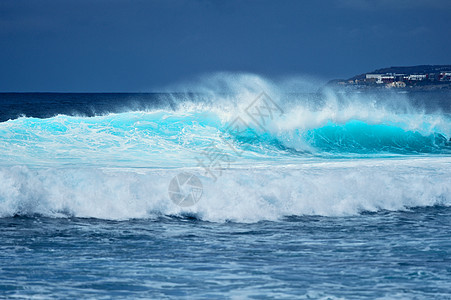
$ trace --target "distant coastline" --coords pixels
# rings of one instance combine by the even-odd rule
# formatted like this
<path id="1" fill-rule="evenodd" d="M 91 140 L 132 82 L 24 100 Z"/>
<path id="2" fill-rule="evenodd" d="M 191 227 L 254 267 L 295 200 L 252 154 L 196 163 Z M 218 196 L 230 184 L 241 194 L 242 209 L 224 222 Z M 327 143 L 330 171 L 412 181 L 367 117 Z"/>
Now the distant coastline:
<path id="1" fill-rule="evenodd" d="M 348 89 L 366 90 L 371 89 L 390 89 L 413 90 L 430 90 L 451 89 L 451 65 L 420 65 L 416 66 L 391 67 L 380 69 L 358 75 L 348 79 L 337 79 L 329 81 L 327 85 L 335 87 L 342 87 Z"/>

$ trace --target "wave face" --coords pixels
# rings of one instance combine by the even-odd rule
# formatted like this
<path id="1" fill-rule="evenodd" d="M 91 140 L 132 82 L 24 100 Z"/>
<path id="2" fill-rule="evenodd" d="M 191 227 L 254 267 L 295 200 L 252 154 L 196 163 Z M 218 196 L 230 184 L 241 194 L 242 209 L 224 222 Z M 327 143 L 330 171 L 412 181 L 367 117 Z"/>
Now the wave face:
<path id="1" fill-rule="evenodd" d="M 340 93 L 325 90 L 320 93 L 292 93 L 292 83 L 274 83 L 252 75 L 231 76 L 217 75 L 202 85 L 193 84 L 200 93 L 157 94 L 144 101 L 127 95 L 85 95 L 82 102 L 56 101 L 57 96 L 40 94 L 36 103 L 50 107 L 40 113 L 48 118 L 22 116 L 0 122 L 0 216 L 35 213 L 55 216 L 66 215 L 115 219 L 150 217 L 158 215 L 192 213 L 204 219 L 216 221 L 255 221 L 302 214 L 343 215 L 382 209 L 402 209 L 407 207 L 429 205 L 449 205 L 450 197 L 449 179 L 450 175 L 451 134 L 450 99 L 447 94 L 439 100 L 429 99 L 422 102 L 407 94 L 386 93 L 374 94 Z M 201 178 L 204 185 L 204 196 L 197 206 L 181 209 L 168 200 L 167 188 L 172 176 L 183 170 L 189 170 Z M 209 178 L 199 162 L 212 157 L 212 153 L 221 157 L 219 180 Z M 80 107 L 87 109 L 90 99 L 101 99 L 103 110 L 90 109 L 91 113 L 80 113 Z M 24 111 L 30 110 L 30 101 L 22 101 Z"/>
<path id="2" fill-rule="evenodd" d="M 294 120 L 286 119 L 276 120 L 266 132 L 254 125 L 241 132 L 230 132 L 229 128 L 234 120 L 212 111 L 206 110 L 198 112 L 131 112 L 94 117 L 77 117 L 61 115 L 46 119 L 28 118 L 24 117 L 11 121 L 0 123 L 0 148 L 2 161 L 10 163 L 51 164 L 71 163 L 76 164 L 95 164 L 140 167 L 148 167 L 191 166 L 195 161 L 195 157 L 213 145 L 229 155 L 233 161 L 249 162 L 254 160 L 299 159 L 314 156 L 342 156 L 404 154 L 422 154 L 427 153 L 442 154 L 451 153 L 451 148 L 447 136 L 450 124 L 433 116 L 422 116 L 420 122 L 417 115 L 402 115 L 403 120 L 394 122 L 388 119 L 375 122 L 354 116 L 344 121 L 328 120 L 323 123 L 313 119 L 314 124 L 289 124 Z"/>

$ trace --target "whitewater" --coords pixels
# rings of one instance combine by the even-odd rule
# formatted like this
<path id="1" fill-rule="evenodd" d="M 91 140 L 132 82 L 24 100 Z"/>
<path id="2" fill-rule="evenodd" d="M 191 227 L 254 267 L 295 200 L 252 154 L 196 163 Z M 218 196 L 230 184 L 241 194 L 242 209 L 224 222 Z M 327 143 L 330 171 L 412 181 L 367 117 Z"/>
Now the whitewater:
<path id="1" fill-rule="evenodd" d="M 220 74 L 203 81 L 176 86 L 179 93 L 166 93 L 151 95 L 150 99 L 105 95 L 98 101 L 87 102 L 64 106 L 50 95 L 45 95 L 47 112 L 17 111 L 15 116 L 4 116 L 0 126 L 0 217 L 28 216 L 100 218 L 108 220 L 153 219 L 163 216 L 191 216 L 205 221 L 220 222 L 253 222 L 282 219 L 291 216 L 352 216 L 367 212 L 408 210 L 417 207 L 449 206 L 451 202 L 451 123 L 449 99 L 413 101 L 409 94 L 386 91 L 375 93 L 359 93 L 324 89 L 316 93 L 298 92 L 294 79 L 275 82 L 253 75 L 232 76 Z M 172 178 L 183 171 L 192 174 L 202 182 L 202 196 L 195 205 L 184 207 L 172 202 L 167 189 Z M 28 96 L 28 102 L 21 105 L 26 108 L 34 101 Z"/>

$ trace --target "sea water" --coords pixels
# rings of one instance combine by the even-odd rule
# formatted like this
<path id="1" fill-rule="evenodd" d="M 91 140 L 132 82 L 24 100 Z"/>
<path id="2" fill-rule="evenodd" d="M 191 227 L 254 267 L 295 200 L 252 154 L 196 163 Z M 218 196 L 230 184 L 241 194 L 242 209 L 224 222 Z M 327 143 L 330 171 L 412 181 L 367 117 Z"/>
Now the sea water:
<path id="1" fill-rule="evenodd" d="M 226 79 L 225 84 L 205 84 L 194 92 L 139 94 L 58 94 L 52 93 L 0 94 L 0 288 L 1 297 L 38 298 L 104 298 L 117 297 L 140 298 L 304 298 L 308 299 L 375 298 L 451 298 L 451 264 L 451 95 L 449 91 L 419 92 L 374 91 L 366 92 L 323 90 L 307 93 L 274 86 L 258 77 Z"/>

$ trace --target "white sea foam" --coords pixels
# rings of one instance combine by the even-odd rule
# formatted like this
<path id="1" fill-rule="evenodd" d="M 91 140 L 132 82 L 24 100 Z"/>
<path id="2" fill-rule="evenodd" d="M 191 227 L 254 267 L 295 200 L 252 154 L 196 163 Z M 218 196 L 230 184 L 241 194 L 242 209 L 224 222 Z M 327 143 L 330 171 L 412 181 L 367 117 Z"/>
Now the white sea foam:
<path id="1" fill-rule="evenodd" d="M 180 170 L 81 168 L 70 167 L 62 168 L 29 168 L 24 166 L 0 167 L 0 216 L 5 217 L 17 214 L 29 215 L 38 214 L 54 217 L 70 216 L 119 220 L 134 218 L 153 218 L 163 215 L 193 215 L 203 220 L 218 222 L 230 221 L 245 222 L 255 222 L 263 220 L 276 220 L 286 216 L 316 215 L 329 216 L 356 215 L 363 211 L 398 210 L 420 206 L 451 205 L 451 187 L 449 183 L 451 176 L 451 157 L 383 160 L 379 159 L 312 162 L 308 164 L 225 170 L 216 182 L 197 169 L 183 169 L 198 175 L 204 185 L 202 199 L 193 207 L 181 208 L 170 201 L 167 189 L 170 181 Z"/>

